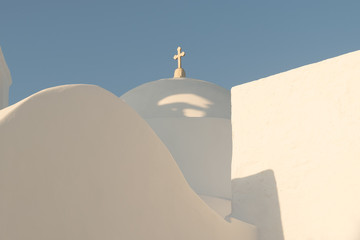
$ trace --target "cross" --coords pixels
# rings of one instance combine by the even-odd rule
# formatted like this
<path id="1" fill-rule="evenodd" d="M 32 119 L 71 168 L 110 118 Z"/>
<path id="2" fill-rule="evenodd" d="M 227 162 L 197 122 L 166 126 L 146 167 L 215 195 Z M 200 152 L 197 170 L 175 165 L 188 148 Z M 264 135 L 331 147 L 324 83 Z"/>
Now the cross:
<path id="1" fill-rule="evenodd" d="M 181 57 L 185 56 L 185 52 L 181 52 L 181 47 L 178 47 L 177 50 L 178 54 L 176 55 L 174 55 L 174 60 L 178 59 L 178 68 L 181 68 Z"/>

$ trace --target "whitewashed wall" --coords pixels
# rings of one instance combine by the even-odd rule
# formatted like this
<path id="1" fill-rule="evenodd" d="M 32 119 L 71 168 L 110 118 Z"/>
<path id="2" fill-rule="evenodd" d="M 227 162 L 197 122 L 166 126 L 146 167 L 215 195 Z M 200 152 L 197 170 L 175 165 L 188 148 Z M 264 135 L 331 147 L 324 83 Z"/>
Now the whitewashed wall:
<path id="1" fill-rule="evenodd" d="M 1 48 L 0 49 L 0 109 L 4 108 L 8 106 L 9 96 L 9 88 L 12 83 L 10 72 L 4 58 Z"/>
<path id="2" fill-rule="evenodd" d="M 0 111 L 0 239 L 9 240 L 62 240 L 66 239 L 89 240 L 110 240 L 127 239 L 146 240 L 150 239 L 165 240 L 182 240 L 186 239 L 209 240 L 256 240 L 255 227 L 234 219 L 227 222 L 206 205 L 188 185 L 168 150 L 144 120 L 130 107 L 111 93 L 96 86 L 82 85 L 69 85 L 44 90 L 20 102 Z"/>
<path id="3" fill-rule="evenodd" d="M 261 240 L 277 240 L 282 239 L 293 240 L 316 239 L 336 240 L 340 239 L 355 240 L 360 239 L 360 93 L 360 50 L 331 59 L 234 87 L 232 91 L 233 157 L 232 165 L 233 197 L 233 216 L 256 225 L 259 229 Z"/>

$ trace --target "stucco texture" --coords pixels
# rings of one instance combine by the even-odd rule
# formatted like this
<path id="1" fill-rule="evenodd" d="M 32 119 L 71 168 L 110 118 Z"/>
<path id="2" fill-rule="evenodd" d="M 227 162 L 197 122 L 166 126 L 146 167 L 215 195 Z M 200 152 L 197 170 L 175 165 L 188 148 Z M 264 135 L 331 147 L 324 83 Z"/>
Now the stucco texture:
<path id="1" fill-rule="evenodd" d="M 252 82 L 232 88 L 232 110 L 233 144 L 232 176 L 234 196 L 233 203 L 233 215 L 258 226 L 261 240 L 289 239 L 294 240 L 314 239 L 319 240 L 335 240 L 339 239 L 356 240 L 360 239 L 360 80 L 360 51 L 357 51 Z"/>
<path id="2" fill-rule="evenodd" d="M 189 186 L 168 150 L 144 120 L 128 105 L 109 92 L 96 86 L 86 85 L 69 85 L 44 90 L 18 103 L 0 111 L 0 240 L 68 240 L 72 239 L 83 240 L 153 239 L 164 240 L 181 240 L 185 239 L 208 240 L 239 239 L 256 240 L 255 227 L 234 219 L 227 222 L 206 205 Z"/>

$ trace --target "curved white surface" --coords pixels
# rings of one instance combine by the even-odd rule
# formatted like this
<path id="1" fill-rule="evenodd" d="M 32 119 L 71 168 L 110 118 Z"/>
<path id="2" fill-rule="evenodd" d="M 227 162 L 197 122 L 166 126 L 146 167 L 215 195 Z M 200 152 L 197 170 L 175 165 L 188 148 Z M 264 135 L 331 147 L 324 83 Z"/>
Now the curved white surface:
<path id="1" fill-rule="evenodd" d="M 229 199 L 231 198 L 231 153 L 232 149 L 231 136 L 231 123 L 229 119 L 213 118 L 162 118 L 158 119 L 145 119 L 152 128 L 167 147 L 176 161 L 184 176 L 190 185 L 198 194 Z"/>
<path id="2" fill-rule="evenodd" d="M 7 65 L 2 52 L 1 47 L 0 48 L 0 109 L 4 108 L 8 106 L 9 94 L 9 88 L 12 83 L 10 72 Z"/>
<path id="3" fill-rule="evenodd" d="M 202 117 L 225 118 L 230 119 L 230 92 L 223 88 L 214 84 L 205 81 L 187 78 L 172 78 L 168 79 L 163 79 L 146 83 L 135 88 L 122 95 L 121 98 L 135 109 L 142 117 L 147 119 L 152 118 L 168 118 L 191 117 Z"/>
<path id="4" fill-rule="evenodd" d="M 318 239 L 335 240 L 339 239 L 356 240 L 360 238 L 360 129 L 360 51 L 358 51 L 306 66 L 246 84 L 237 86 L 232 89 L 232 100 L 233 150 L 232 173 L 234 187 L 233 215 L 254 224 L 259 228 L 260 238 L 268 240 L 283 239 L 299 240 L 308 239 Z M 278 223 L 277 227 L 273 226 L 274 221 Z"/>
<path id="5" fill-rule="evenodd" d="M 44 90 L 18 103 L 0 111 L 0 231 L 1 239 L 31 240 L 66 239 L 88 240 L 149 239 L 169 240 L 198 239 L 245 239 L 249 240 L 256 239 L 254 226 L 235 220 L 230 223 L 225 221 L 208 207 L 189 187 L 172 157 L 164 145 L 150 128 L 129 106 L 107 91 L 96 86 L 82 85 L 69 85 Z"/>
<path id="6" fill-rule="evenodd" d="M 219 198 L 219 202 L 223 199 L 231 199 L 231 155 L 232 151 L 230 113 L 230 92 L 220 86 L 204 81 L 186 78 L 172 78 L 170 79 L 163 79 L 147 83 L 135 88 L 124 94 L 121 98 L 137 111 L 148 123 L 165 144 L 178 164 L 190 186 L 199 194 Z M 223 206 L 209 203 L 211 207 L 222 216 L 231 214 L 231 210 L 224 214 L 224 209 L 229 209 L 227 203 Z"/>
<path id="7" fill-rule="evenodd" d="M 221 216 L 225 219 L 226 219 L 230 216 L 231 212 L 231 200 L 227 199 L 220 198 L 216 197 L 213 197 L 205 195 L 199 195 L 202 200 L 209 206 L 213 209 Z"/>

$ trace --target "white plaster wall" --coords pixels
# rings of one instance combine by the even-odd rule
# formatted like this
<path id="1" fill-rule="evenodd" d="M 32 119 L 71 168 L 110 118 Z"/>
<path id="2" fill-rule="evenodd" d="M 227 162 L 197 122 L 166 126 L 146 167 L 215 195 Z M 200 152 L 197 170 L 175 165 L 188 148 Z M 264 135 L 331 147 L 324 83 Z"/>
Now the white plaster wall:
<path id="1" fill-rule="evenodd" d="M 256 225 L 259 229 L 259 240 L 287 239 L 296 240 L 311 239 L 324 240 L 339 239 L 356 240 L 360 239 L 360 72 L 360 51 L 358 51 L 306 66 L 249 83 L 237 86 L 232 89 L 233 159 L 232 163 L 233 195 L 233 216 Z"/>
<path id="2" fill-rule="evenodd" d="M 199 195 L 199 196 L 209 207 L 213 209 L 222 217 L 227 220 L 230 218 L 231 208 L 231 200 L 217 197 L 212 197 L 208 195 Z"/>
<path id="3" fill-rule="evenodd" d="M 9 94 L 9 88 L 12 83 L 11 75 L 2 52 L 1 47 L 0 49 L 0 109 L 4 108 L 8 106 Z"/>
<path id="4" fill-rule="evenodd" d="M 126 104 L 110 93 L 96 86 L 82 85 L 69 85 L 44 90 L 18 103 L 0 111 L 0 239 L 32 240 L 65 239 L 90 240 L 141 239 L 177 240 L 190 239 L 234 239 L 256 240 L 255 227 L 234 219 L 228 222 L 223 219 L 211 209 L 191 190 L 166 147 L 141 117 Z"/>
<path id="5" fill-rule="evenodd" d="M 0 82 L 0 109 L 2 109 L 8 106 L 9 92 L 9 87 L 4 83 Z"/>

